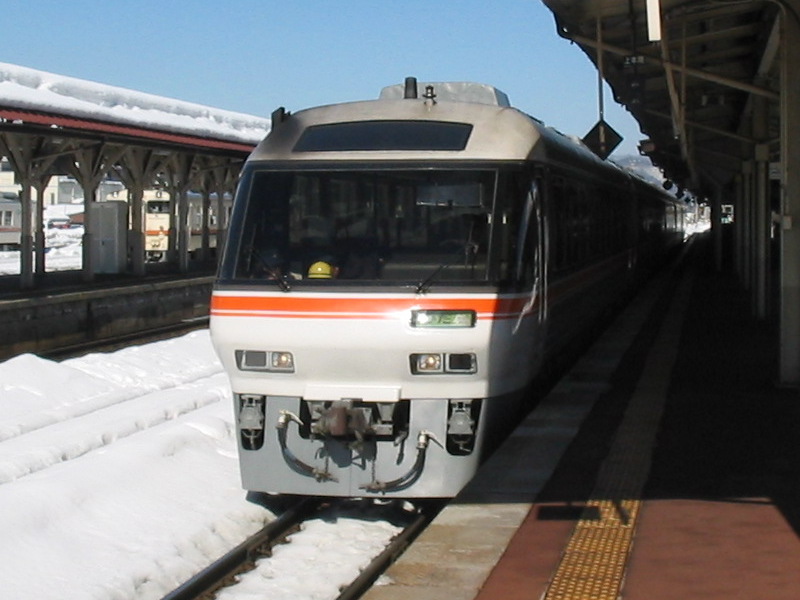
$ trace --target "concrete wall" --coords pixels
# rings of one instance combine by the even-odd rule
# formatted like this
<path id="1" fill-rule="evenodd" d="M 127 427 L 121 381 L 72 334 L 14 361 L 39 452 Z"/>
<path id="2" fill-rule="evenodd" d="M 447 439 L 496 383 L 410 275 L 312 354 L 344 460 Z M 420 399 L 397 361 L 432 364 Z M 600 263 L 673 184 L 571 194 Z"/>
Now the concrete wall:
<path id="1" fill-rule="evenodd" d="M 203 277 L 184 280 L 134 285 L 108 289 L 101 289 L 0 302 L 0 330 L 3 334 L 0 344 L 0 360 L 22 353 L 38 353 L 70 345 L 99 340 L 179 323 L 185 320 L 208 316 L 213 277 Z"/>

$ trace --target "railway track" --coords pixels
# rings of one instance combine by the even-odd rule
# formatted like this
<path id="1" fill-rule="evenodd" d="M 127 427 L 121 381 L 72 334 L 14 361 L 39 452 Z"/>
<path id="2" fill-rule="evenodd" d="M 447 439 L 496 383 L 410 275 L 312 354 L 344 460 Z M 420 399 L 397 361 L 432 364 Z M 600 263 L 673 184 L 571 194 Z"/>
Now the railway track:
<path id="1" fill-rule="evenodd" d="M 275 520 L 167 595 L 161 600 L 212 600 L 222 590 L 235 593 L 240 576 L 254 569 L 263 561 L 269 561 L 274 547 L 283 543 L 292 543 L 294 537 L 300 534 L 304 522 L 317 518 L 336 520 L 336 513 L 343 509 L 351 514 L 360 514 L 353 511 L 352 501 L 343 500 L 305 499 L 289 507 Z M 373 520 L 379 514 L 400 524 L 400 529 L 383 549 L 374 556 L 353 581 L 339 590 L 339 594 L 330 600 L 354 600 L 360 597 L 403 552 L 413 540 L 430 522 L 443 506 L 444 502 L 429 502 L 413 507 L 408 503 L 401 507 L 396 501 L 376 511 L 365 510 L 363 518 Z M 303 580 L 303 574 L 293 570 L 292 577 Z M 351 504 L 349 508 L 344 505 Z"/>
<path id="2" fill-rule="evenodd" d="M 211 597 L 214 592 L 224 586 L 232 577 L 251 568 L 260 557 L 268 556 L 272 548 L 298 529 L 305 518 L 317 511 L 322 506 L 322 501 L 306 500 L 300 502 L 284 511 L 281 515 L 226 554 L 167 595 L 161 600 L 192 600 Z"/>

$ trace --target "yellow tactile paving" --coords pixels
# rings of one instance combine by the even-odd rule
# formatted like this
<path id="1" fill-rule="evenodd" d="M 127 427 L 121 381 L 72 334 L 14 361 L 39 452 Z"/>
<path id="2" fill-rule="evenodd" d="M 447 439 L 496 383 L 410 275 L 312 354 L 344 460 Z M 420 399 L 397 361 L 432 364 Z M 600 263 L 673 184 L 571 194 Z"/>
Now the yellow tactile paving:
<path id="1" fill-rule="evenodd" d="M 619 429 L 609 454 L 601 468 L 595 488 L 571 537 L 543 600 L 616 600 L 620 597 L 627 561 L 631 548 L 641 504 L 640 495 L 648 475 L 650 459 L 649 450 L 655 437 L 665 401 L 670 372 L 675 361 L 683 316 L 688 304 L 691 279 L 684 278 L 645 365 L 644 370 Z"/>
<path id="2" fill-rule="evenodd" d="M 547 592 L 546 599 L 551 600 L 597 599 L 617 599 L 641 501 L 628 500 L 616 501 L 604 500 L 587 503 L 586 518 L 579 521 L 565 551 L 563 558 Z"/>

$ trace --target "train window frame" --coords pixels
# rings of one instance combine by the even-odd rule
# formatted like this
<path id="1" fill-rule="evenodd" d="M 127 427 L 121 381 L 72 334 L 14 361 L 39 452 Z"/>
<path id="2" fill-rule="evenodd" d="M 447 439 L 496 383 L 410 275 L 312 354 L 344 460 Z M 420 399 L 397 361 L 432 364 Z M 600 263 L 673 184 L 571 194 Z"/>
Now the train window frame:
<path id="1" fill-rule="evenodd" d="M 331 123 L 310 126 L 303 131 L 292 149 L 293 153 L 322 152 L 377 151 L 464 151 L 472 133 L 473 125 L 469 123 L 444 121 L 394 120 L 375 120 Z"/>
<path id="2" fill-rule="evenodd" d="M 505 169 L 495 163 L 455 163 L 448 161 L 437 163 L 432 168 L 430 162 L 401 164 L 390 162 L 371 164 L 355 161 L 332 165 L 324 161 L 309 164 L 283 163 L 279 164 L 257 163 L 246 170 L 239 187 L 230 226 L 234 233 L 232 244 L 228 244 L 219 271 L 219 281 L 251 285 L 258 285 L 257 277 L 250 275 L 243 266 L 243 254 L 248 246 L 253 247 L 253 240 L 274 235 L 266 233 L 256 234 L 248 228 L 250 205 L 260 194 L 257 180 L 262 174 L 275 175 L 286 174 L 289 178 L 311 176 L 314 182 L 306 184 L 318 187 L 312 193 L 325 194 L 320 186 L 327 186 L 328 190 L 345 185 L 340 180 L 348 175 L 367 175 L 367 179 L 360 180 L 362 198 L 369 197 L 371 206 L 383 206 L 383 210 L 397 210 L 389 207 L 385 196 L 401 192 L 389 192 L 387 186 L 369 183 L 369 179 L 386 175 L 422 180 L 422 176 L 433 177 L 479 178 L 483 189 L 484 202 L 478 207 L 473 199 L 461 205 L 455 203 L 445 208 L 466 219 L 468 213 L 472 215 L 462 226 L 461 235 L 466 235 L 468 228 L 479 227 L 474 232 L 485 238 L 473 246 L 477 249 L 476 262 L 457 266 L 448 263 L 454 252 L 441 250 L 442 257 L 426 267 L 424 262 L 415 267 L 417 273 L 399 274 L 396 268 L 390 277 L 348 277 L 340 270 L 334 280 L 310 280 L 305 274 L 308 267 L 306 258 L 296 264 L 285 264 L 274 273 L 283 273 L 281 287 L 285 284 L 291 289 L 298 285 L 304 286 L 353 287 L 361 285 L 388 287 L 393 286 L 408 288 L 409 284 L 424 291 L 431 285 L 470 287 L 496 284 L 492 245 L 494 206 L 498 192 L 499 173 Z M 285 254 L 290 246 L 287 238 L 278 254 Z M 429 243 L 446 240 L 444 234 L 439 237 L 429 237 Z M 473 245 L 463 241 L 459 246 L 462 250 Z M 277 219 L 285 222 L 290 217 L 286 216 Z M 419 225 L 429 229 L 430 223 Z M 460 262 L 466 261 L 462 252 Z M 413 248 L 405 248 L 413 254 Z"/>
<path id="3" fill-rule="evenodd" d="M 541 234 L 540 230 L 541 216 L 541 181 L 537 178 L 531 178 L 523 204 L 517 237 L 513 278 L 516 285 L 525 288 L 534 286 L 538 280 L 540 267 L 540 242 Z"/>
<path id="4" fill-rule="evenodd" d="M 579 180 L 572 178 L 569 170 L 560 170 L 549 173 L 547 189 L 550 197 L 546 204 L 550 207 L 548 217 L 551 222 L 548 258 L 548 270 L 555 277 L 561 277 L 579 270 L 594 261 L 624 251 L 632 242 L 633 232 L 631 223 L 623 217 L 629 209 L 633 194 L 621 195 L 617 193 L 622 183 L 594 177 L 585 177 Z M 577 244 L 572 240 L 580 240 Z"/>

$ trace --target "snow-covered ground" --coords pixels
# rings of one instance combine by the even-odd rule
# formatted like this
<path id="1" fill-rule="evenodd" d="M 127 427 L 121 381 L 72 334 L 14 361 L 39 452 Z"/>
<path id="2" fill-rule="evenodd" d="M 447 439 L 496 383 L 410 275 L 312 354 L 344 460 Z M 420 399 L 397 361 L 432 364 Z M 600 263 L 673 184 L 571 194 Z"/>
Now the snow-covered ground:
<path id="1" fill-rule="evenodd" d="M 0 364 L 0 556 L 0 598 L 41 600 L 71 598 L 90 600 L 159 598 L 275 517 L 269 510 L 249 502 L 240 486 L 229 384 L 213 350 L 207 329 L 171 340 L 56 362 L 25 353 Z M 268 564 L 248 574 L 248 585 L 225 592 L 226 599 L 265 597 L 331 599 L 398 529 L 388 523 L 346 517 L 311 522 L 303 533 L 305 542 L 280 546 Z M 302 563 L 314 565 L 311 574 L 291 577 Z"/>
<path id="2" fill-rule="evenodd" d="M 45 271 L 78 270 L 82 269 L 82 238 L 84 231 L 83 226 L 69 229 L 46 229 L 45 234 L 45 246 L 47 250 L 45 257 Z M 20 271 L 20 251 L 0 251 L 0 275 L 18 275 Z"/>

